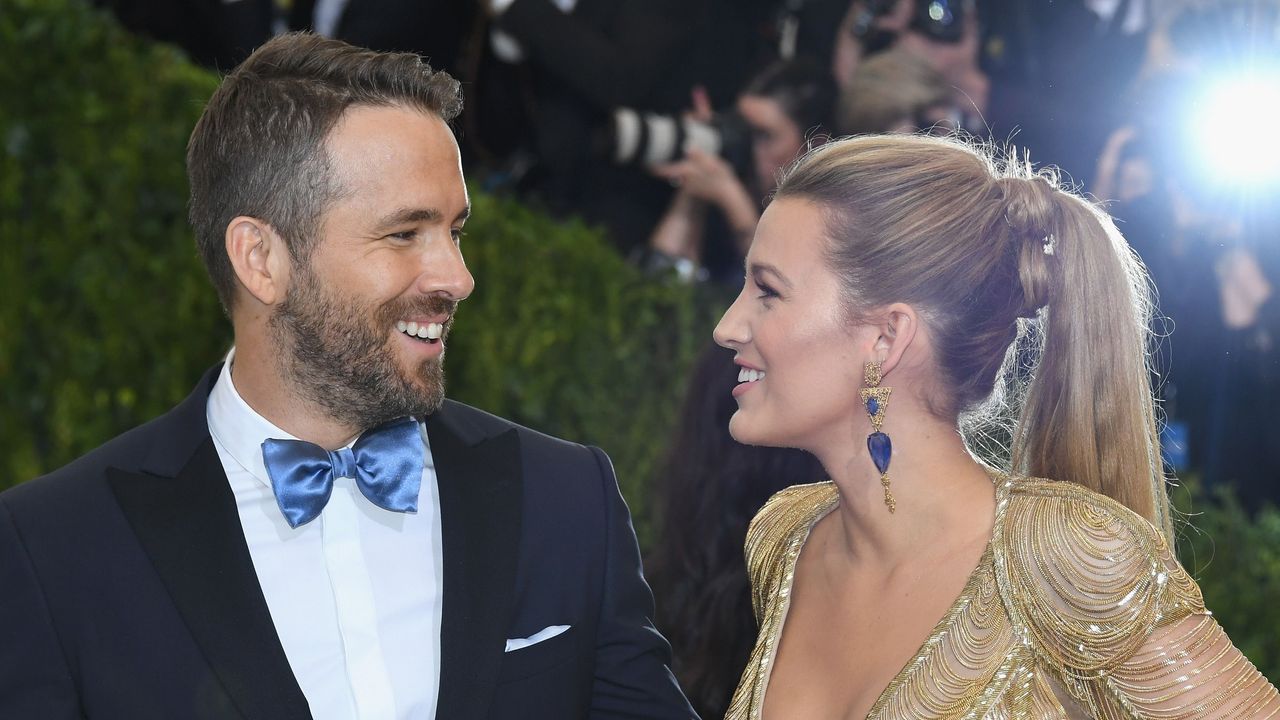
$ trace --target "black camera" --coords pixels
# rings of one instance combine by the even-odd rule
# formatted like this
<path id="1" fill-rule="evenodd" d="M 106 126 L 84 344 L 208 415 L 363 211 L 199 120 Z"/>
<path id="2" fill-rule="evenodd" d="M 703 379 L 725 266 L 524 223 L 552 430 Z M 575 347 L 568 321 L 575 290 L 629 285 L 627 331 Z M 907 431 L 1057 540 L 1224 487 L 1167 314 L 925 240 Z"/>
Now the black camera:
<path id="1" fill-rule="evenodd" d="M 913 10 L 909 28 L 939 42 L 948 43 L 959 43 L 963 36 L 966 13 L 971 12 L 971 0 L 913 0 Z M 851 32 L 862 43 L 868 54 L 885 49 L 894 41 L 895 33 L 885 31 L 877 27 L 876 20 L 892 12 L 899 0 L 867 0 L 863 9 L 855 19 Z"/>
<path id="2" fill-rule="evenodd" d="M 613 111 L 610 125 L 597 139 L 598 152 L 612 159 L 615 164 L 624 166 L 649 167 L 681 160 L 689 150 L 695 149 L 724 158 L 741 178 L 750 177 L 752 161 L 751 128 L 737 112 L 718 113 L 708 124 L 682 116 L 645 113 L 629 108 L 618 108 Z"/>

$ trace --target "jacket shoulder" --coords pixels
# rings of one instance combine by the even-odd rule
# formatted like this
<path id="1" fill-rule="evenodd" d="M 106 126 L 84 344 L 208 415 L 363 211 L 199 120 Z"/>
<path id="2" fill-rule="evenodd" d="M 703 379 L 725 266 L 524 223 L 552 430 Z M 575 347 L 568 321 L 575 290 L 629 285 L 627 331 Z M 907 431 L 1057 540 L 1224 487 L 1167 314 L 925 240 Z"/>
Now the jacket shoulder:
<path id="1" fill-rule="evenodd" d="M 161 428 L 168 418 L 167 413 L 117 436 L 61 467 L 46 474 L 19 484 L 0 493 L 0 499 L 11 508 L 20 509 L 31 503 L 43 503 L 74 500 L 86 484 L 104 482 L 107 468 L 137 471 L 156 448 Z"/>
<path id="2" fill-rule="evenodd" d="M 532 443 L 536 447 L 554 449 L 583 451 L 584 447 L 582 444 L 558 438 L 457 401 L 446 399 L 434 417 L 450 425 L 465 438 L 473 441 L 502 434 L 512 430 L 516 431 L 523 446 Z"/>

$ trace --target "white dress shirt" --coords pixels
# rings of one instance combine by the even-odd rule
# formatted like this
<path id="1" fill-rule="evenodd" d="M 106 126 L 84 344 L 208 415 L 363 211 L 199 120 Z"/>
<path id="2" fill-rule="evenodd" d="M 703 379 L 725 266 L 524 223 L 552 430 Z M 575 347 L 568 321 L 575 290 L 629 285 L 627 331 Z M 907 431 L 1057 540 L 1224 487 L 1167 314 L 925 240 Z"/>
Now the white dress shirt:
<path id="1" fill-rule="evenodd" d="M 279 511 L 260 448 L 267 438 L 296 439 L 255 412 L 236 391 L 231 376 L 233 349 L 210 396 L 206 413 L 210 430 L 234 497 L 251 558 L 285 655 L 316 720 L 426 720 L 435 716 L 439 682 L 443 567 L 439 499 L 436 476 L 425 429 L 419 423 L 425 459 L 417 513 L 387 511 L 366 500 L 349 477 L 336 480 L 330 500 L 318 518 L 293 530 Z"/>

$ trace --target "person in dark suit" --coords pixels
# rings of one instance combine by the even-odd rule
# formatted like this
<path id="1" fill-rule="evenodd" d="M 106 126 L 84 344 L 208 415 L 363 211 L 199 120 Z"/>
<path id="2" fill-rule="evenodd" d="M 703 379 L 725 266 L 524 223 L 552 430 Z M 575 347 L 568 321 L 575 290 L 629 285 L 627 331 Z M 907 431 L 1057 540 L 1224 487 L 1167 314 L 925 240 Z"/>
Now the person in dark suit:
<path id="1" fill-rule="evenodd" d="M 695 718 L 668 669 L 670 648 L 652 625 L 653 599 L 642 576 L 635 534 L 607 457 L 600 451 L 548 437 L 443 398 L 442 357 L 454 310 L 473 288 L 458 241 L 470 207 L 450 122 L 461 108 L 457 82 L 407 54 L 380 54 L 312 35 L 285 35 L 268 42 L 225 79 L 197 124 L 188 150 L 192 221 L 201 253 L 235 329 L 235 347 L 176 408 L 53 473 L 0 493 L 0 718 L 443 718 Z"/>
<path id="2" fill-rule="evenodd" d="M 372 50 L 412 52 L 422 55 L 435 68 L 460 77 L 464 52 L 477 21 L 479 9 L 475 4 L 453 0 L 307 0 L 293 0 L 287 14 L 287 23 L 290 29 L 312 31 Z"/>
<path id="3" fill-rule="evenodd" d="M 92 4 L 110 11 L 130 31 L 160 42 L 171 43 L 181 47 L 195 63 L 222 72 L 228 71 L 248 56 L 252 50 L 272 37 L 276 13 L 272 0 L 167 0 L 160 2 L 153 0 L 91 0 Z"/>

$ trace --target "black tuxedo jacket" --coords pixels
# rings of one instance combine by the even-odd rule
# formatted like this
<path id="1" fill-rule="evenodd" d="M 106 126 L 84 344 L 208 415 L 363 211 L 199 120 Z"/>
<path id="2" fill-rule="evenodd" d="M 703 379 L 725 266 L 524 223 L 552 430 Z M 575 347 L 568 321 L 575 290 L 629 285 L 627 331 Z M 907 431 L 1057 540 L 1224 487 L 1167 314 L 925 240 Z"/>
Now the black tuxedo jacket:
<path id="1" fill-rule="evenodd" d="M 184 402 L 162 417 L 123 435 L 65 467 L 0 494 L 0 718 L 7 720 L 236 718 L 278 720 L 312 717 L 279 641 L 248 552 L 229 485 L 207 428 L 205 405 L 219 368 L 214 368 Z M 634 532 L 607 458 L 601 451 L 550 438 L 458 403 L 448 402 L 426 422 L 439 482 L 444 557 L 440 687 L 437 717 L 443 720 L 491 718 L 687 718 L 695 716 L 669 672 L 669 648 L 652 624 L 652 597 L 642 577 Z M 506 654 L 505 639 L 530 636 L 549 625 L 571 625 L 569 632 Z"/>

